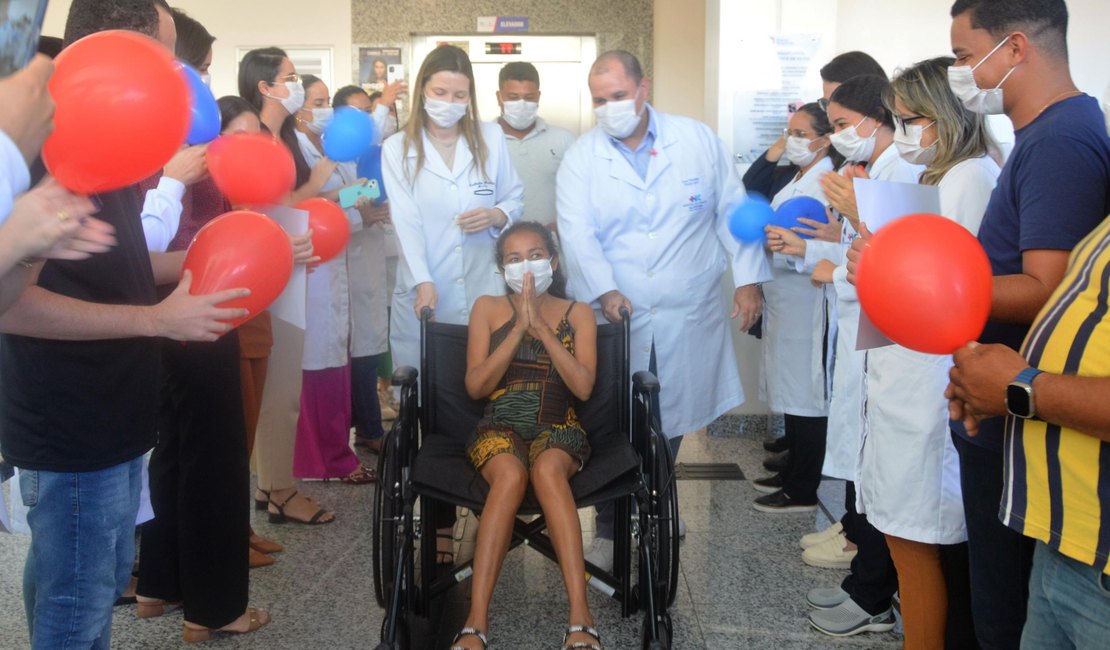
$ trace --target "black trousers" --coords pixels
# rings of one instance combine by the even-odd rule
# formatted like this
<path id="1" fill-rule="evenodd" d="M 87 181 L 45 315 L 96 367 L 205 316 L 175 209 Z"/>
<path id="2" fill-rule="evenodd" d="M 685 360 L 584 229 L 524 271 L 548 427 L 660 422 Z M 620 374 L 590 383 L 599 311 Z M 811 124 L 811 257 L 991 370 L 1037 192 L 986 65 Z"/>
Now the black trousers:
<path id="1" fill-rule="evenodd" d="M 885 535 L 873 527 L 867 520 L 866 515 L 859 514 L 855 507 L 855 488 L 853 482 L 846 482 L 846 502 L 847 512 L 844 525 L 848 538 L 858 546 L 858 552 L 851 565 L 851 572 L 844 580 L 841 586 L 859 606 L 872 615 L 876 615 L 890 608 L 892 598 L 898 587 L 897 574 L 886 543 Z"/>
<path id="2" fill-rule="evenodd" d="M 1003 488 L 1003 457 L 1001 453 L 975 445 L 953 434 L 954 445 L 959 455 L 962 493 L 968 536 L 968 551 L 970 562 L 971 600 L 975 630 L 980 646 L 987 650 L 1018 648 L 1025 620 L 1033 553 L 1035 546 L 1034 539 L 1023 536 L 998 520 Z"/>
<path id="3" fill-rule="evenodd" d="M 239 341 L 233 331 L 214 343 L 182 343 L 166 340 L 163 349 L 163 394 L 158 441 L 149 466 L 151 498 L 156 518 L 144 527 L 141 543 L 138 593 L 143 596 L 183 602 L 184 619 L 213 629 L 227 625 L 246 611 L 248 594 L 249 474 L 239 372 Z"/>
<path id="4" fill-rule="evenodd" d="M 808 417 L 786 414 L 784 418 L 786 438 L 788 442 L 789 457 L 784 475 L 784 492 L 794 500 L 803 503 L 817 503 L 817 489 L 820 484 L 827 439 L 827 417 Z"/>

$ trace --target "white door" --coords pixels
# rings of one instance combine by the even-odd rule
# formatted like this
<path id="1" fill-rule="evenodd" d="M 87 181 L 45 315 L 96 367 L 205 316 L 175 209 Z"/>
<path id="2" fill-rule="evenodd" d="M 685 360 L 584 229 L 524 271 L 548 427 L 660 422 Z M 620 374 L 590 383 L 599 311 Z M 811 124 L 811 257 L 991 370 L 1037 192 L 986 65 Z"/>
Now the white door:
<path id="1" fill-rule="evenodd" d="M 597 55 L 596 36 L 559 36 L 501 33 L 477 35 L 413 35 L 408 67 L 409 84 L 414 84 L 416 75 L 426 55 L 439 44 L 444 42 L 459 46 L 468 51 L 474 70 L 479 115 L 485 122 L 493 119 L 500 113 L 496 100 L 499 72 L 506 63 L 513 61 L 525 61 L 535 65 L 539 74 L 541 92 L 540 115 L 549 122 L 579 135 L 593 126 L 592 104 L 587 85 L 588 72 Z"/>

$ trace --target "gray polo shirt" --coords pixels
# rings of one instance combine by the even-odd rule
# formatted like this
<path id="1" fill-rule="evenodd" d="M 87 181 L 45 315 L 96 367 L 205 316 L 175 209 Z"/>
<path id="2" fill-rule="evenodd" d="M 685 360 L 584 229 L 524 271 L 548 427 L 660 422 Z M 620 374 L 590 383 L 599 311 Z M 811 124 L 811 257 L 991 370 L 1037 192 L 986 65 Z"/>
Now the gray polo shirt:
<path id="1" fill-rule="evenodd" d="M 557 171 L 565 153 L 577 137 L 568 130 L 548 124 L 538 116 L 534 128 L 520 140 L 506 133 L 507 146 L 513 165 L 524 186 L 524 207 L 521 220 L 537 221 L 546 225 L 556 222 L 556 194 L 555 185 Z"/>

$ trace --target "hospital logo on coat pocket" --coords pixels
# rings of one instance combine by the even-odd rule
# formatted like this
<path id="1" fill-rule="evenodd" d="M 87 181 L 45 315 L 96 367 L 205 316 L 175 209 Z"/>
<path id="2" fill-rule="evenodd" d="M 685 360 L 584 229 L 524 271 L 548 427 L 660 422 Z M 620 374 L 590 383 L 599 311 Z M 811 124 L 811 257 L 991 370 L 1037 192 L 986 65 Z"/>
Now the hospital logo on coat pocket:
<path id="1" fill-rule="evenodd" d="M 701 193 L 697 194 L 693 194 L 689 195 L 687 204 L 685 205 L 690 213 L 702 211 L 707 203 L 703 200 Z"/>
<path id="2" fill-rule="evenodd" d="M 477 181 L 470 184 L 472 191 L 475 196 L 492 196 L 495 192 L 495 183 L 488 181 Z"/>

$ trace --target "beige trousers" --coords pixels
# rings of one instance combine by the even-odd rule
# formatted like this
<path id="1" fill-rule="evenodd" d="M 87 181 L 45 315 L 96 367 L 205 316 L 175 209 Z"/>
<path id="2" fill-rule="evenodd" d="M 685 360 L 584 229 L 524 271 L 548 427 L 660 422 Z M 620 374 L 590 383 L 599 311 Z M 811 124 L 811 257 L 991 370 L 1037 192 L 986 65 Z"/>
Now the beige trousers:
<path id="1" fill-rule="evenodd" d="M 292 472 L 295 440 L 299 413 L 302 382 L 302 362 L 305 331 L 274 316 L 272 320 L 273 344 L 262 400 L 261 411 L 255 437 L 254 460 L 258 478 L 258 487 L 266 491 L 287 489 L 295 486 Z"/>

